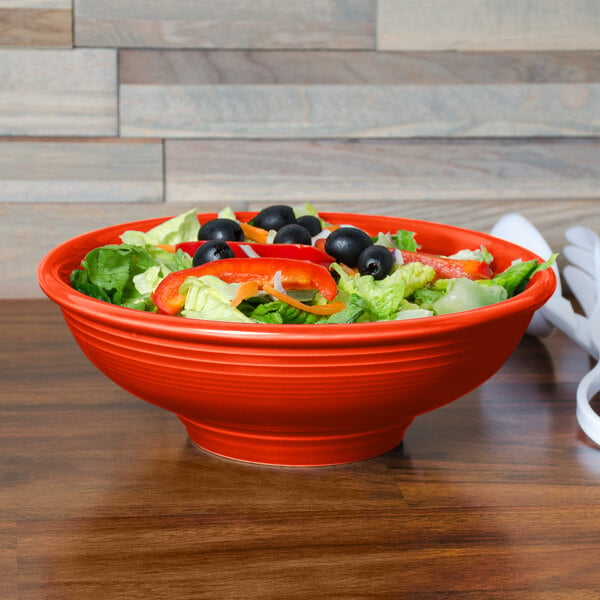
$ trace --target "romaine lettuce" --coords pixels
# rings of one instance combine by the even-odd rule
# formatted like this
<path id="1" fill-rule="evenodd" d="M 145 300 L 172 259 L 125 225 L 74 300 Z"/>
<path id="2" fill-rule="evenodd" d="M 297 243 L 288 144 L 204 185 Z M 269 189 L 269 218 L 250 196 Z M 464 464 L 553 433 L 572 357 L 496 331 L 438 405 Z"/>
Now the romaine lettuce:
<path id="1" fill-rule="evenodd" d="M 132 230 L 126 231 L 120 236 L 123 243 L 142 247 L 163 244 L 170 244 L 172 245 L 187 241 L 195 241 L 200 227 L 197 217 L 198 209 L 195 208 L 170 219 L 153 228 L 147 232 L 143 232 Z"/>
<path id="2" fill-rule="evenodd" d="M 502 285 L 496 285 L 482 286 L 472 280 L 464 278 L 453 279 L 447 280 L 447 288 L 444 294 L 430 305 L 436 315 L 448 314 L 468 310 L 485 306 L 507 299 L 507 291 Z"/>
<path id="3" fill-rule="evenodd" d="M 375 280 L 371 275 L 349 275 L 340 267 L 335 262 L 332 266 L 340 276 L 338 287 L 341 293 L 345 295 L 345 300 L 354 294 L 363 299 L 365 303 L 365 317 L 358 320 L 390 320 L 395 318 L 397 314 L 404 306 L 404 299 L 411 295 L 418 289 L 424 286 L 435 278 L 435 272 L 433 268 L 419 263 L 413 263 L 397 266 L 391 274 L 380 280 Z"/>
<path id="4" fill-rule="evenodd" d="M 153 257 L 144 249 L 136 246 L 123 245 L 107 245 L 94 249 L 88 253 L 82 263 L 83 269 L 74 270 L 71 275 L 71 282 L 74 288 L 88 295 L 119 305 L 142 310 L 152 310 L 153 306 L 147 293 L 140 292 L 136 287 L 133 280 L 138 275 L 157 264 Z"/>
<path id="5" fill-rule="evenodd" d="M 241 322 L 254 322 L 231 304 L 231 300 L 235 297 L 239 284 L 229 284 L 212 275 L 206 275 L 201 277 L 188 277 L 179 289 L 185 296 L 185 305 L 180 314 L 185 317 L 220 321 Z"/>

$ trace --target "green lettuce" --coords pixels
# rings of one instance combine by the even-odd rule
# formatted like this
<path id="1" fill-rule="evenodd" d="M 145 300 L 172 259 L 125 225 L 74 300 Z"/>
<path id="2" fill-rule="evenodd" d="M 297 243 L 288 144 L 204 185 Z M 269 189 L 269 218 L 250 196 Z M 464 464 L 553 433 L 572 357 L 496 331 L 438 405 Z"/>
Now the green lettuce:
<path id="1" fill-rule="evenodd" d="M 335 263 L 331 266 L 339 275 L 338 287 L 345 302 L 354 294 L 364 300 L 364 314 L 357 319 L 370 321 L 395 319 L 398 312 L 406 308 L 404 299 L 410 296 L 418 289 L 426 285 L 435 278 L 435 270 L 430 267 L 417 262 L 404 265 L 397 266 L 391 274 L 380 280 L 375 280 L 371 275 L 349 275 Z"/>
<path id="2" fill-rule="evenodd" d="M 276 324 L 312 324 L 325 320 L 319 316 L 294 307 L 284 302 L 276 301 L 260 304 L 253 309 L 249 316 L 253 320 L 258 322 Z"/>
<path id="3" fill-rule="evenodd" d="M 200 227 L 197 217 L 198 210 L 195 208 L 170 219 L 153 228 L 147 232 L 143 232 L 132 230 L 126 231 L 120 236 L 123 243 L 142 247 L 151 246 L 155 246 L 161 244 L 168 244 L 172 245 L 188 241 L 195 241 Z"/>
<path id="4" fill-rule="evenodd" d="M 417 251 L 421 246 L 415 241 L 415 232 L 404 230 L 398 230 L 395 234 L 379 232 L 377 236 L 372 238 L 374 244 L 381 245 L 387 248 L 410 251 Z"/>
<path id="5" fill-rule="evenodd" d="M 462 260 L 474 260 L 478 262 L 484 262 L 490 265 L 494 259 L 493 255 L 482 245 L 479 249 L 472 250 L 466 249 L 461 250 L 453 255 L 448 256 L 448 258 Z"/>
<path id="6" fill-rule="evenodd" d="M 524 261 L 517 261 L 502 272 L 496 275 L 491 280 L 478 280 L 478 284 L 483 286 L 500 285 L 506 289 L 509 298 L 521 292 L 525 287 L 533 275 L 539 271 L 552 267 L 558 254 L 552 254 L 547 261 L 540 263 L 536 260 Z"/>
<path id="7" fill-rule="evenodd" d="M 485 306 L 499 302 L 507 299 L 508 295 L 506 289 L 500 285 L 494 285 L 482 286 L 472 280 L 464 278 L 446 280 L 447 284 L 446 290 L 439 298 L 430 304 L 430 307 L 436 315 L 448 314 L 468 310 Z"/>
<path id="8" fill-rule="evenodd" d="M 184 307 L 180 314 L 184 317 L 219 321 L 242 322 L 255 322 L 230 304 L 234 297 L 239 287 L 236 283 L 229 284 L 214 276 L 206 275 L 199 277 L 189 276 L 180 288 L 180 292 L 185 295 L 185 302 Z"/>
<path id="9" fill-rule="evenodd" d="M 148 293 L 138 290 L 133 281 L 135 277 L 145 272 L 152 267 L 157 266 L 155 259 L 144 249 L 136 246 L 124 245 L 107 245 L 94 249 L 88 253 L 82 263 L 83 269 L 77 269 L 72 272 L 70 278 L 73 287 L 84 294 L 115 304 L 141 310 L 152 310 L 153 306 Z"/>

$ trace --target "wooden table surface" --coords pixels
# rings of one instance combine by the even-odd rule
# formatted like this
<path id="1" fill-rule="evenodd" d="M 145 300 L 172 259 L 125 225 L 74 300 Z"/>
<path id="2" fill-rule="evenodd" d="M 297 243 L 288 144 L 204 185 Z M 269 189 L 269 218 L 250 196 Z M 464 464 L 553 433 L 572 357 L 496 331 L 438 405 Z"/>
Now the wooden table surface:
<path id="1" fill-rule="evenodd" d="M 78 599 L 279 599 L 361 598 L 421 600 L 598 600 L 600 594 L 600 449 L 587 440 L 575 424 L 575 385 L 592 364 L 589 356 L 559 332 L 543 342 L 526 336 L 502 370 L 476 391 L 448 406 L 417 418 L 400 447 L 382 457 L 354 464 L 321 468 L 277 468 L 234 462 L 193 449 L 176 417 L 129 395 L 96 371 L 75 345 L 58 310 L 48 300 L 0 301 L 1 360 L 0 436 L 0 600 Z"/>

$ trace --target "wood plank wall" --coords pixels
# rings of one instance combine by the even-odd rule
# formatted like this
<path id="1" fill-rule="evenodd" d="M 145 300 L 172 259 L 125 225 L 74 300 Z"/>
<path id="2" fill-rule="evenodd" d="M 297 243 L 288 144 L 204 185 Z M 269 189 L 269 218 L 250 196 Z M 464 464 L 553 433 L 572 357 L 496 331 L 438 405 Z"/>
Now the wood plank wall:
<path id="1" fill-rule="evenodd" d="M 211 210 L 225 206 L 254 209 L 275 202 L 301 203 L 309 199 L 320 208 L 409 216 L 488 230 L 503 213 L 516 210 L 530 218 L 557 250 L 564 245 L 564 227 L 582 223 L 600 231 L 600 2 L 593 0 L 209 0 L 0 0 L 0 298 L 40 296 L 35 277 L 37 262 L 49 248 L 78 233 L 116 222 L 177 213 L 194 205 Z"/>

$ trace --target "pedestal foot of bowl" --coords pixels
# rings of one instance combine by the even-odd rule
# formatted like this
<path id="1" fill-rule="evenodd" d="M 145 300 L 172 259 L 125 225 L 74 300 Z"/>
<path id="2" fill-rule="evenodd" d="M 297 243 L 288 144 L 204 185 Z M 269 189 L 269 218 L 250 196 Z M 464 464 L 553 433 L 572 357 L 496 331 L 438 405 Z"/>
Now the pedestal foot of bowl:
<path id="1" fill-rule="evenodd" d="M 336 433 L 331 434 L 326 432 L 298 433 L 291 431 L 263 431 L 223 428 L 198 422 L 179 416 L 188 433 L 190 440 L 198 448 L 220 456 L 241 461 L 254 463 L 287 466 L 323 466 L 355 462 L 376 457 L 389 451 L 401 443 L 412 419 L 386 428 L 369 431 Z"/>

